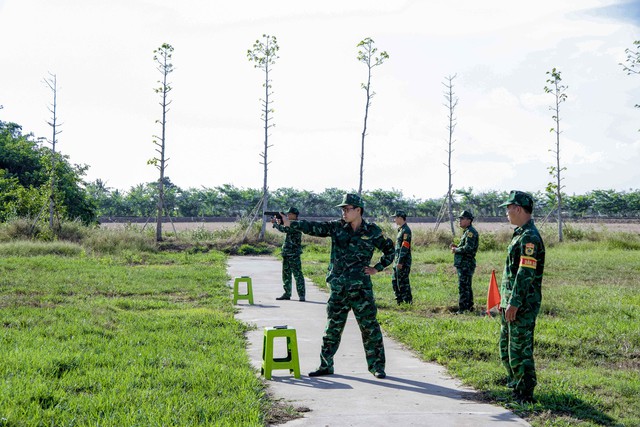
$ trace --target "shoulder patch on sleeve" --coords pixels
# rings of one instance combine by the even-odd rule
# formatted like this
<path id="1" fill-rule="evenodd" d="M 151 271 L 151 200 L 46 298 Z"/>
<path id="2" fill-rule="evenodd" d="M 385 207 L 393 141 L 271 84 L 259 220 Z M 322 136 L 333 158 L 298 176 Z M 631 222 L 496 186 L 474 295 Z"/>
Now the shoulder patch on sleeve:
<path id="1" fill-rule="evenodd" d="M 535 251 L 535 244 L 533 243 L 526 243 L 525 246 L 525 251 L 524 251 L 526 255 L 533 255 Z"/>

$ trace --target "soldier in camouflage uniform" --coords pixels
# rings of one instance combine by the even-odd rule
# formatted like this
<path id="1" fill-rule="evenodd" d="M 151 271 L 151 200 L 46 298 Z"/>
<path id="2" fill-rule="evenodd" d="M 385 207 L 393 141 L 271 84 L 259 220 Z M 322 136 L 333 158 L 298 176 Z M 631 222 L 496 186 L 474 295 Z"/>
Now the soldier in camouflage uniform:
<path id="1" fill-rule="evenodd" d="M 473 311 L 474 304 L 472 286 L 472 280 L 476 265 L 475 257 L 479 244 L 479 234 L 472 224 L 474 218 L 471 212 L 465 210 L 460 213 L 458 218 L 459 222 L 459 226 L 464 230 L 460 241 L 458 245 L 452 244 L 450 246 L 451 251 L 454 255 L 454 266 L 457 268 L 459 293 L 459 306 L 457 314 L 462 314 L 466 311 Z"/>
<path id="2" fill-rule="evenodd" d="M 500 288 L 501 298 L 500 308 L 501 316 L 501 329 L 499 345 L 502 362 L 508 373 L 509 387 L 513 387 L 515 400 L 522 403 L 534 402 L 533 392 L 537 382 L 533 355 L 535 322 L 541 305 L 541 287 L 545 258 L 545 248 L 541 237 L 532 219 L 533 199 L 529 194 L 519 191 L 511 191 L 508 200 L 500 206 L 507 206 L 507 215 L 510 223 L 516 226 L 510 245 Z"/>
<path id="3" fill-rule="evenodd" d="M 411 254 L 411 230 L 406 223 L 406 213 L 401 210 L 397 210 L 393 216 L 395 222 L 398 227 L 395 248 L 395 256 L 393 266 L 392 285 L 396 298 L 397 304 L 406 303 L 412 304 L 412 296 L 409 279 L 412 259 Z"/>
<path id="4" fill-rule="evenodd" d="M 327 320 L 320 357 L 320 366 L 316 371 L 310 372 L 309 376 L 331 375 L 334 371 L 334 356 L 338 348 L 349 311 L 352 310 L 361 332 L 368 368 L 377 378 L 385 378 L 385 356 L 382 333 L 377 318 L 377 312 L 370 275 L 375 274 L 391 264 L 394 258 L 394 248 L 393 241 L 383 235 L 381 230 L 376 224 L 365 221 L 362 217 L 364 208 L 361 198 L 356 194 L 346 194 L 338 207 L 342 207 L 342 219 L 324 222 L 300 220 L 296 221 L 283 220 L 284 225 L 310 235 L 322 237 L 331 237 L 331 256 L 326 279 L 330 287 L 330 295 L 327 304 Z M 375 249 L 381 250 L 384 254 L 374 266 L 369 266 Z"/>
<path id="5" fill-rule="evenodd" d="M 284 293 L 282 296 L 276 298 L 276 300 L 290 300 L 292 293 L 292 274 L 295 279 L 298 297 L 301 302 L 305 302 L 305 282 L 301 267 L 301 263 L 302 243 L 301 244 L 302 233 L 284 226 L 278 222 L 277 218 L 272 218 L 273 227 L 281 232 L 286 233 L 284 242 L 282 246 L 281 254 L 283 259 L 282 274 Z M 286 214 L 289 220 L 297 220 L 299 213 L 298 208 L 290 207 Z"/>

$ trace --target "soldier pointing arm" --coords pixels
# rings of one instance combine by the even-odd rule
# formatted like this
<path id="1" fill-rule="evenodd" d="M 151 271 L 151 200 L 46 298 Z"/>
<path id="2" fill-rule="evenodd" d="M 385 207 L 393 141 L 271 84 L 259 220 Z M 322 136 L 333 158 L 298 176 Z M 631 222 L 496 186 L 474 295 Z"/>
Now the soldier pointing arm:
<path id="1" fill-rule="evenodd" d="M 288 211 L 280 214 L 280 218 L 272 217 L 273 227 L 286 234 L 282 247 L 281 253 L 283 261 L 282 272 L 282 279 L 284 292 L 282 296 L 276 298 L 276 300 L 290 300 L 292 293 L 292 274 L 296 283 L 296 290 L 300 301 L 304 303 L 306 291 L 304 277 L 302 273 L 301 263 L 302 243 L 301 239 L 302 235 L 301 232 L 293 230 L 289 227 L 277 221 L 284 222 L 285 217 L 289 220 L 297 220 L 300 211 L 294 207 L 290 207 Z"/>
<path id="2" fill-rule="evenodd" d="M 346 194 L 338 206 L 342 211 L 342 219 L 333 221 L 292 221 L 283 217 L 283 225 L 310 235 L 331 238 L 331 258 L 326 278 L 330 288 L 330 295 L 327 304 L 327 319 L 320 356 L 320 365 L 317 370 L 310 372 L 309 376 L 330 375 L 334 373 L 334 357 L 338 349 L 349 311 L 352 311 L 361 331 L 368 369 L 376 378 L 386 378 L 385 367 L 386 362 L 382 334 L 377 318 L 377 310 L 370 276 L 382 270 L 394 261 L 394 248 L 392 240 L 385 237 L 378 226 L 363 219 L 364 203 L 358 194 Z M 383 253 L 378 262 L 371 266 L 371 262 L 375 249 Z"/>

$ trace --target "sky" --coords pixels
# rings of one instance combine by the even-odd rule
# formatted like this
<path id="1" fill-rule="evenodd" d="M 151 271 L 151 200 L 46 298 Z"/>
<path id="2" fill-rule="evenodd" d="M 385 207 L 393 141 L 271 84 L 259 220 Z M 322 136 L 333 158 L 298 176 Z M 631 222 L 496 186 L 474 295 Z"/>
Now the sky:
<path id="1" fill-rule="evenodd" d="M 422 199 L 442 197 L 447 191 L 447 114 L 444 81 L 451 75 L 457 100 L 452 160 L 453 188 L 472 188 L 476 192 L 495 190 L 543 191 L 551 179 L 548 168 L 555 164 L 552 111 L 554 96 L 544 92 L 548 70 L 559 69 L 568 96 L 560 111 L 560 153 L 566 194 L 582 194 L 595 189 L 627 190 L 640 188 L 640 113 L 640 75 L 627 75 L 621 67 L 634 40 L 640 40 L 640 1 L 611 0 L 542 0 L 524 3 L 509 0 L 483 1 L 371 0 L 277 1 L 251 0 L 0 0 L 0 120 L 17 123 L 36 137 L 51 137 L 49 107 L 54 97 L 44 81 L 52 72 L 58 79 L 57 112 L 60 125 L 57 148 L 75 164 L 89 165 L 85 181 L 103 180 L 109 188 L 126 191 L 136 185 L 157 180 L 159 172 L 146 161 L 156 156 L 153 134 L 160 135 L 161 100 L 153 90 L 161 78 L 152 53 L 164 43 L 172 44 L 174 72 L 168 76 L 172 87 L 166 130 L 167 175 L 179 188 L 211 188 L 228 183 L 241 188 L 262 188 L 264 135 L 261 113 L 264 73 L 247 60 L 247 51 L 264 34 L 276 36 L 280 49 L 271 73 L 274 111 L 268 151 L 270 190 L 287 187 L 318 192 L 334 187 L 347 190 L 358 189 L 361 141 L 366 95 L 360 85 L 366 81 L 368 68 L 357 60 L 359 42 L 369 36 L 390 59 L 373 70 L 371 86 L 374 93 L 367 123 L 363 190 L 400 190 L 404 196 Z"/>

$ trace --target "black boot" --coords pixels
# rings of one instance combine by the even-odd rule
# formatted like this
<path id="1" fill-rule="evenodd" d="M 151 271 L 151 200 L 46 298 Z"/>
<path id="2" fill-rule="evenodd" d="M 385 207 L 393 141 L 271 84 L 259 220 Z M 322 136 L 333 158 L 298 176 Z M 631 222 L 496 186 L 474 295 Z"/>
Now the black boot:
<path id="1" fill-rule="evenodd" d="M 309 377 L 315 377 L 320 376 L 331 375 L 334 373 L 333 368 L 320 367 L 315 371 L 313 371 L 309 373 Z"/>

